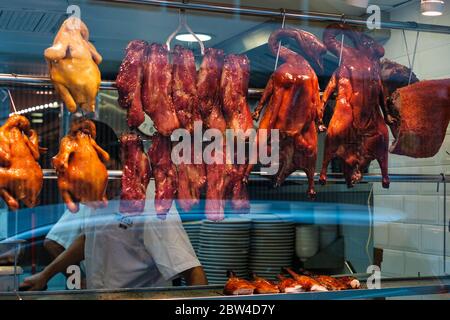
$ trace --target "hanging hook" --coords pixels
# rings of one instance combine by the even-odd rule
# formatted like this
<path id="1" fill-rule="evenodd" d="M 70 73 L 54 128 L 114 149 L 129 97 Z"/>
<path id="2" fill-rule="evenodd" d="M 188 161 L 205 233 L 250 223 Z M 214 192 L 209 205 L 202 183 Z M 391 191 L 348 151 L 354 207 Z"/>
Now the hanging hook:
<path id="1" fill-rule="evenodd" d="M 194 37 L 199 44 L 201 51 L 201 53 L 202 57 L 205 53 L 205 48 L 204 44 L 199 38 L 192 30 L 187 23 L 187 21 L 184 9 L 179 9 L 179 23 L 177 29 L 170 35 L 166 41 L 166 46 L 169 51 L 171 50 L 170 43 L 171 43 L 173 39 L 183 27 Z"/>
<path id="2" fill-rule="evenodd" d="M 412 62 L 411 67 L 409 78 L 408 85 L 410 85 L 412 79 L 413 71 L 415 63 L 415 61 L 417 50 L 418 42 L 420 33 L 418 30 L 416 36 L 414 51 L 413 54 L 413 58 Z"/>
<path id="3" fill-rule="evenodd" d="M 9 89 L 7 90 L 8 92 L 9 98 L 15 114 L 16 112 L 17 114 L 17 111 L 13 98 Z"/>
<path id="4" fill-rule="evenodd" d="M 407 42 L 405 30 L 403 29 L 402 31 L 404 43 L 405 44 L 406 52 L 408 60 L 409 67 L 411 70 L 411 61 L 409 51 L 408 42 Z"/>
<path id="5" fill-rule="evenodd" d="M 281 39 L 278 44 L 278 48 L 276 58 L 274 70 L 276 70 L 278 66 L 279 60 L 280 51 L 282 43 Z M 282 29 L 286 28 L 285 27 L 286 14 L 286 10 L 284 9 L 281 10 L 282 18 Z"/>

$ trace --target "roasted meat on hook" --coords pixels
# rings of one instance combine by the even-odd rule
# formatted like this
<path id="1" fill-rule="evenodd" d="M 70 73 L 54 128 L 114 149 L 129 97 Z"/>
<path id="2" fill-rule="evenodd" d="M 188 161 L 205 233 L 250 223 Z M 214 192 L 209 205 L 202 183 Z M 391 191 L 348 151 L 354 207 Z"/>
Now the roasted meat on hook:
<path id="1" fill-rule="evenodd" d="M 334 73 L 322 97 L 322 106 L 319 112 L 320 123 L 323 116 L 323 111 L 332 93 L 337 90 L 336 106 L 327 131 L 324 156 L 320 178 L 322 184 L 326 184 L 328 163 L 336 156 L 342 159 L 344 175 L 348 186 L 351 187 L 362 179 L 362 173 L 369 165 L 372 160 L 376 159 L 380 165 L 382 177 L 382 184 L 384 188 L 389 188 L 388 163 L 388 130 L 384 119 L 388 121 L 380 75 L 380 59 L 384 54 L 384 49 L 370 37 L 359 32 L 346 25 L 340 24 L 333 24 L 326 28 L 323 38 L 325 46 L 336 56 L 342 55 L 342 63 Z M 335 38 L 342 33 L 354 42 L 354 48 L 347 45 L 341 46 L 341 41 Z"/>
<path id="2" fill-rule="evenodd" d="M 75 214 L 79 209 L 78 202 L 81 202 L 93 208 L 105 207 L 107 204 L 106 189 L 108 180 L 108 173 L 105 165 L 109 160 L 109 154 L 98 145 L 95 140 L 96 136 L 96 129 L 95 124 L 91 121 L 83 118 L 73 121 L 69 132 L 61 141 L 59 153 L 53 159 L 53 165 L 56 171 L 58 178 L 58 185 L 61 195 L 69 210 Z"/>
<path id="3" fill-rule="evenodd" d="M 166 48 L 159 44 L 154 43 L 147 47 L 142 90 L 142 101 L 145 113 L 153 120 L 155 127 L 159 133 L 165 136 L 170 136 L 175 129 L 180 128 L 180 123 L 177 117 L 172 97 L 172 67 L 169 60 L 169 53 Z"/>
<path id="4" fill-rule="evenodd" d="M 267 138 L 271 129 L 279 130 L 280 141 L 273 141 L 279 143 L 280 157 L 278 173 L 273 178 L 275 186 L 280 186 L 291 173 L 299 169 L 305 171 L 309 183 L 308 194 L 310 198 L 315 198 L 314 183 L 315 166 L 317 155 L 317 130 L 316 125 L 317 111 L 320 105 L 320 93 L 317 75 L 306 58 L 315 61 L 315 65 L 321 68 L 322 64 L 322 57 L 326 52 L 325 46 L 313 35 L 305 31 L 294 29 L 281 29 L 272 33 L 269 40 L 269 47 L 275 56 L 278 52 L 281 59 L 285 61 L 272 75 L 266 87 L 262 97 L 254 113 L 254 118 L 258 121 L 262 108 L 267 107 L 259 124 L 258 139 L 264 139 L 261 135 L 262 129 L 268 133 Z M 294 38 L 306 56 L 305 57 L 283 46 L 279 48 L 279 40 L 286 37 Z"/>
<path id="5" fill-rule="evenodd" d="M 119 97 L 118 102 L 121 107 L 127 110 L 127 121 L 129 127 L 139 127 L 145 120 L 145 115 L 142 103 L 141 95 L 144 71 L 145 51 L 148 44 L 144 41 L 138 40 L 134 40 L 129 43 L 126 49 L 126 55 L 120 67 L 116 81 Z"/>
<path id="6" fill-rule="evenodd" d="M 226 125 L 222 110 L 220 84 L 224 59 L 224 54 L 223 50 L 210 48 L 207 48 L 198 75 L 197 83 L 198 105 L 202 118 L 204 126 L 208 129 L 216 129 L 224 132 L 226 128 Z"/>
<path id="7" fill-rule="evenodd" d="M 122 183 L 122 187 L 119 212 L 129 214 L 141 213 L 144 211 L 146 199 L 146 192 L 151 176 L 151 169 L 148 157 L 144 150 L 142 141 L 137 134 L 133 133 L 122 134 L 120 139 L 121 147 L 121 155 L 123 166 Z"/>
<path id="8" fill-rule="evenodd" d="M 38 162 L 40 155 L 37 133 L 31 129 L 30 122 L 24 116 L 18 115 L 11 115 L 0 128 L 0 195 L 11 210 L 15 210 L 19 209 L 19 201 L 21 201 L 28 207 L 33 207 L 38 204 L 38 199 L 43 183 L 43 172 Z"/>
<path id="9" fill-rule="evenodd" d="M 155 209 L 158 216 L 159 217 L 164 219 L 167 213 L 170 209 L 177 192 L 177 170 L 171 159 L 171 153 L 172 147 L 170 138 L 157 133 L 151 138 L 152 144 L 148 152 L 149 157 L 155 182 Z"/>
<path id="10" fill-rule="evenodd" d="M 50 77 L 57 92 L 61 97 L 70 112 L 76 112 L 78 106 L 85 112 L 95 112 L 97 94 L 99 90 L 101 81 L 101 74 L 98 66 L 103 59 L 89 40 L 89 31 L 86 25 L 79 19 L 75 17 L 71 17 L 64 21 L 53 42 L 53 46 L 45 50 L 44 54 L 48 64 L 49 68 Z"/>

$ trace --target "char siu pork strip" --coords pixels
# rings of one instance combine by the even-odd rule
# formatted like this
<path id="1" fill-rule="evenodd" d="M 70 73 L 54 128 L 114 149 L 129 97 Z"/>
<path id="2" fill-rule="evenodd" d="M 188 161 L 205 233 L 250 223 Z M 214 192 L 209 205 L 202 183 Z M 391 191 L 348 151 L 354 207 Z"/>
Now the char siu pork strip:
<path id="1" fill-rule="evenodd" d="M 177 170 L 171 159 L 171 153 L 172 147 L 170 138 L 157 133 L 151 138 L 152 144 L 148 152 L 155 181 L 155 210 L 160 218 L 164 219 L 167 213 L 170 209 L 177 192 Z"/>
<path id="2" fill-rule="evenodd" d="M 178 45 L 174 47 L 173 57 L 172 92 L 173 102 L 177 116 L 181 126 L 191 132 L 193 132 L 194 121 L 201 121 L 198 105 L 199 103 L 197 93 L 197 75 L 194 55 L 192 51 Z"/>
<path id="3" fill-rule="evenodd" d="M 145 115 L 142 103 L 141 95 L 144 71 L 145 51 L 148 44 L 145 41 L 135 40 L 129 43 L 126 49 L 126 55 L 120 67 L 116 81 L 119 97 L 118 102 L 121 107 L 127 110 L 127 121 L 129 127 L 138 127 L 145 121 Z"/>
<path id="4" fill-rule="evenodd" d="M 197 88 L 199 107 L 201 113 L 204 126 L 208 129 L 217 129 L 224 133 L 226 127 L 225 120 L 222 111 L 220 87 L 220 84 L 224 59 L 224 54 L 223 50 L 207 48 L 199 71 L 197 83 Z"/>
<path id="5" fill-rule="evenodd" d="M 142 92 L 142 100 L 145 113 L 153 120 L 155 127 L 159 133 L 165 136 L 170 136 L 175 129 L 180 128 L 180 123 L 176 114 L 172 98 L 172 67 L 169 61 L 169 54 L 166 48 L 159 44 L 154 43 L 147 47 Z"/>
<path id="6" fill-rule="evenodd" d="M 235 273 L 231 271 L 226 272 L 228 273 L 229 278 L 224 288 L 224 294 L 227 295 L 248 295 L 253 294 L 254 290 L 255 290 L 255 286 L 247 280 L 236 277 Z"/>
<path id="7" fill-rule="evenodd" d="M 142 213 L 145 207 L 146 193 L 147 188 L 150 181 L 151 174 L 151 170 L 148 157 L 144 151 L 142 141 L 136 133 L 123 134 L 120 139 L 121 145 L 121 154 L 123 166 L 122 185 L 122 189 L 119 212 L 127 214 Z"/>

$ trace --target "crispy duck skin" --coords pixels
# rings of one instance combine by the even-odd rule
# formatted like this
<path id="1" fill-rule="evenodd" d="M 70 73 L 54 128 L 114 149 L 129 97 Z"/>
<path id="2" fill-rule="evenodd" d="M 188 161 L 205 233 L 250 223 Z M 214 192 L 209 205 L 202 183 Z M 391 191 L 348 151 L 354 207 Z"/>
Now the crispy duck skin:
<path id="1" fill-rule="evenodd" d="M 194 55 L 191 50 L 183 48 L 182 46 L 176 45 L 174 49 L 173 56 L 172 89 L 173 102 L 177 116 L 181 126 L 191 132 L 193 132 L 194 122 L 197 121 L 201 121 L 200 112 L 198 106 L 199 102 L 197 94 L 197 74 Z"/>
<path id="2" fill-rule="evenodd" d="M 254 273 L 250 276 L 252 277 L 252 281 L 251 282 L 255 288 L 255 289 L 254 293 L 259 294 L 272 294 L 281 292 L 277 285 L 263 278 L 259 277 L 255 274 Z"/>
<path id="3" fill-rule="evenodd" d="M 177 117 L 172 98 L 172 67 L 169 61 L 169 54 L 166 48 L 159 44 L 154 43 L 146 47 L 146 57 L 144 71 L 144 76 L 142 90 L 142 101 L 145 113 L 153 120 L 155 127 L 159 133 L 165 136 L 170 136 L 175 129 L 180 128 L 180 123 Z"/>
<path id="4" fill-rule="evenodd" d="M 122 187 L 119 212 L 128 214 L 143 213 L 145 206 L 146 192 L 151 176 L 151 169 L 148 157 L 144 150 L 142 141 L 137 134 L 133 133 L 122 134 L 120 139 L 121 145 L 121 154 L 123 166 Z"/>
<path id="5" fill-rule="evenodd" d="M 143 78 L 144 72 L 145 50 L 148 44 L 144 41 L 138 40 L 134 40 L 129 43 L 126 49 L 126 55 L 120 67 L 116 81 L 119 97 L 118 102 L 121 107 L 127 110 L 127 121 L 129 127 L 139 127 L 145 120 L 145 115 L 142 103 L 141 95 Z"/>
<path id="6" fill-rule="evenodd" d="M 380 59 L 384 54 L 384 49 L 371 38 L 343 24 L 334 24 L 327 27 L 324 33 L 323 40 L 329 51 L 338 57 L 341 53 L 341 42 L 336 37 L 342 33 L 354 42 L 354 48 L 346 45 L 342 48 L 342 62 L 331 78 L 322 98 L 322 104 L 319 110 L 319 118 L 320 128 L 324 130 L 322 123 L 323 111 L 331 94 L 337 89 L 337 96 L 335 109 L 327 132 L 324 156 L 320 178 L 320 183 L 326 184 L 328 163 L 336 156 L 342 159 L 344 175 L 349 188 L 362 179 L 362 173 L 368 166 L 372 160 L 376 159 L 380 165 L 382 177 L 382 184 L 384 188 L 389 188 L 388 163 L 388 132 L 385 120 L 388 121 L 380 75 Z"/>
<path id="7" fill-rule="evenodd" d="M 272 33 L 269 39 L 269 47 L 275 56 L 279 50 L 281 59 L 285 61 L 272 75 L 266 87 L 262 97 L 253 115 L 254 119 L 258 120 L 262 109 L 267 107 L 259 125 L 258 139 L 262 139 L 259 132 L 266 130 L 277 129 L 280 133 L 280 159 L 278 172 L 273 178 L 275 187 L 280 186 L 289 175 L 298 169 L 304 170 L 308 178 L 309 187 L 307 192 L 310 198 L 315 198 L 314 181 L 315 167 L 317 156 L 317 130 L 315 122 L 317 117 L 317 110 L 320 105 L 320 95 L 318 79 L 314 70 L 306 59 L 301 55 L 283 46 L 278 50 L 280 40 L 287 37 L 295 39 L 308 59 L 315 61 L 315 65 L 322 69 L 322 57 L 326 52 L 325 46 L 313 35 L 302 30 L 292 29 L 281 29 Z"/>
<path id="8" fill-rule="evenodd" d="M 289 268 L 285 268 L 285 269 L 292 277 L 295 280 L 300 284 L 305 291 L 328 291 L 327 288 L 320 283 L 316 280 L 314 278 L 303 275 L 300 275 L 296 273 L 291 269 Z"/>
<path id="9" fill-rule="evenodd" d="M 224 290 L 224 294 L 227 295 L 248 295 L 253 294 L 256 288 L 255 287 L 252 283 L 246 280 L 236 277 L 234 273 L 231 271 L 229 271 L 228 274 L 229 279 L 225 285 Z"/>
<path id="10" fill-rule="evenodd" d="M 159 218 L 165 219 L 167 213 L 170 209 L 177 192 L 177 170 L 171 159 L 171 151 L 172 147 L 170 138 L 157 133 L 151 138 L 152 144 L 148 152 L 149 157 L 155 182 L 155 209 Z"/>
<path id="11" fill-rule="evenodd" d="M 105 207 L 107 204 L 106 189 L 108 180 L 108 173 L 105 165 L 109 160 L 109 154 L 98 145 L 95 140 L 96 136 L 96 129 L 95 124 L 91 121 L 83 118 L 73 121 L 69 132 L 61 141 L 59 153 L 53 159 L 53 165 L 56 171 L 58 178 L 58 185 L 61 195 L 69 210 L 75 214 L 79 209 L 78 202 L 81 202 L 93 208 Z"/>
<path id="12" fill-rule="evenodd" d="M 224 54 L 223 50 L 207 48 L 198 74 L 197 85 L 197 91 L 199 102 L 198 106 L 201 113 L 204 126 L 208 129 L 216 129 L 224 132 L 226 128 L 225 120 L 222 112 L 221 101 L 220 84 L 224 59 Z"/>
<path id="13" fill-rule="evenodd" d="M 49 67 L 50 77 L 57 92 L 61 97 L 70 112 L 76 112 L 78 106 L 85 112 L 95 112 L 97 94 L 99 90 L 101 81 L 101 74 L 98 66 L 103 59 L 89 40 L 89 31 L 86 25 L 79 19 L 75 17 L 71 17 L 64 21 L 55 38 L 52 47 L 46 49 L 44 55 Z"/>
<path id="14" fill-rule="evenodd" d="M 19 209 L 19 201 L 21 201 L 28 207 L 33 207 L 37 205 L 39 196 L 43 183 L 43 172 L 38 162 L 40 155 L 37 133 L 31 129 L 30 123 L 26 117 L 19 115 L 12 115 L 7 120 L 0 128 L 0 195 L 11 210 L 15 210 Z"/>
<path id="15" fill-rule="evenodd" d="M 284 277 L 283 275 L 279 274 L 280 275 L 277 275 L 278 280 L 279 280 L 277 285 L 281 293 L 296 293 L 303 292 L 304 290 L 300 284 L 295 280 L 291 278 Z"/>

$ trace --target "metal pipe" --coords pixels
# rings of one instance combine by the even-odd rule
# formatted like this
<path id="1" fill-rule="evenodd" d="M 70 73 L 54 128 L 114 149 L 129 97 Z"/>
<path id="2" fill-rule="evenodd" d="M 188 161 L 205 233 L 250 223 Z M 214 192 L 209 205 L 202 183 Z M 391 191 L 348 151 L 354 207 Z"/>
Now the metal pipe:
<path id="1" fill-rule="evenodd" d="M 392 174 L 389 175 L 391 182 L 411 182 L 434 183 L 438 183 L 443 182 L 441 175 L 434 175 L 420 174 L 416 175 L 402 174 Z M 290 181 L 307 181 L 306 175 L 300 171 L 296 171 L 289 176 L 287 180 Z M 362 182 L 382 182 L 382 176 L 378 174 L 365 174 Z M 343 174 L 329 173 L 327 176 L 327 182 L 344 182 L 344 178 Z M 260 172 L 251 172 L 251 180 L 256 180 L 263 181 L 270 177 L 267 173 L 260 171 Z M 44 179 L 57 179 L 56 173 L 54 169 L 43 169 Z M 122 176 L 122 170 L 108 170 L 108 175 L 109 179 L 120 179 Z M 316 173 L 315 178 L 318 182 L 319 173 Z"/>
<path id="2" fill-rule="evenodd" d="M 99 0 L 105 2 L 158 6 L 176 9 L 183 9 L 221 13 L 268 17 L 271 18 L 283 18 L 283 10 L 278 10 L 266 8 L 248 7 L 244 6 L 240 7 L 235 7 L 211 3 L 212 4 L 198 3 L 191 1 L 187 3 L 176 1 L 140 0 Z M 414 22 L 388 21 L 384 21 L 379 25 L 383 29 L 391 29 L 408 30 L 437 33 L 450 34 L 450 27 L 441 25 L 421 24 Z M 329 22 L 342 22 L 343 16 L 338 14 L 332 14 L 317 12 L 309 12 L 294 10 L 286 11 L 286 19 L 295 20 L 303 20 Z M 353 25 L 363 26 L 367 26 L 367 20 L 363 18 L 349 18 L 345 18 L 346 23 Z"/>

